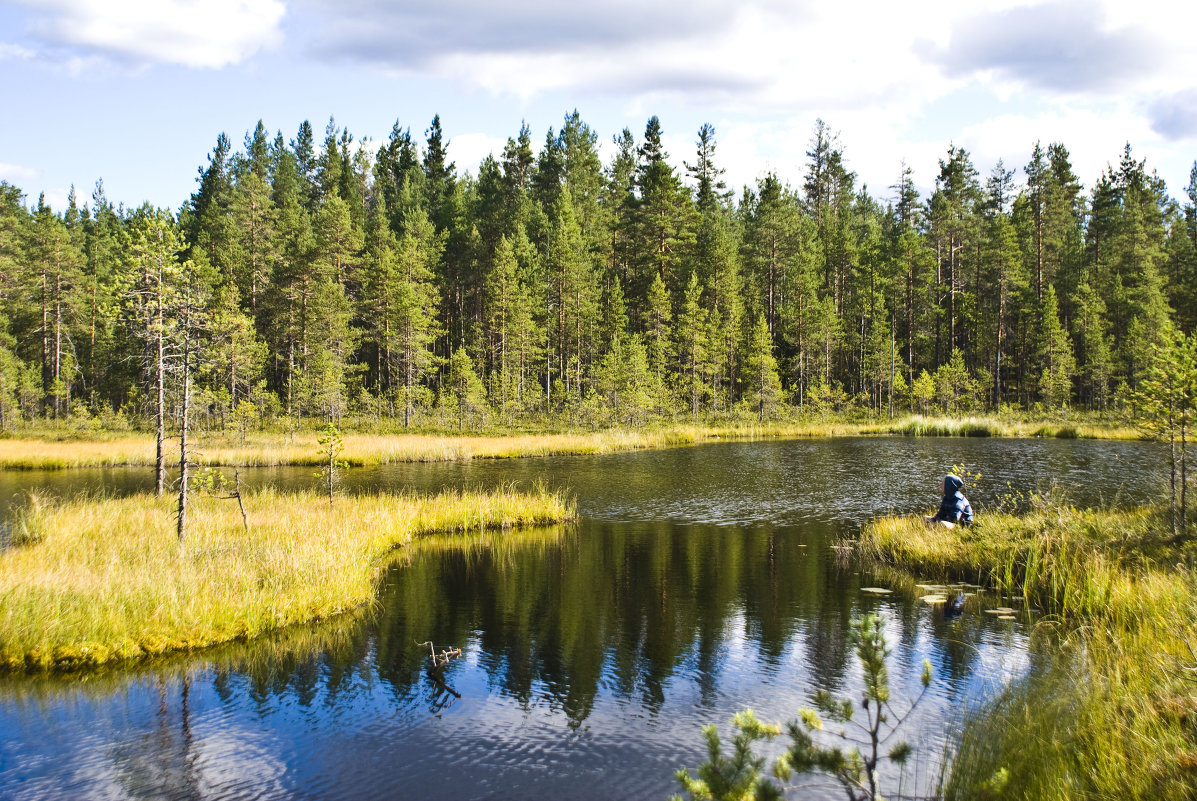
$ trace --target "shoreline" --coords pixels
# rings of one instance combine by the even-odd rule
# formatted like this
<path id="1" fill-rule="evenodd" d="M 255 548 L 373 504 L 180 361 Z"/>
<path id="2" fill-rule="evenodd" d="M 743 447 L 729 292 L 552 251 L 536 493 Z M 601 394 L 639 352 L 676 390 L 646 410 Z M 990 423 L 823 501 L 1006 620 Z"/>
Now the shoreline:
<path id="1" fill-rule="evenodd" d="M 949 418 L 912 416 L 891 421 L 779 423 L 716 426 L 682 425 L 576 433 L 528 433 L 492 435 L 343 433 L 344 450 L 340 458 L 352 467 L 405 463 L 422 463 L 603 454 L 686 446 L 711 442 L 849 437 L 988 437 L 1021 439 L 1044 438 L 1110 440 L 1142 440 L 1140 432 L 1125 425 L 1008 420 L 986 417 Z M 35 436 L 0 439 L 0 470 L 55 470 L 114 467 L 152 467 L 155 463 L 155 444 L 151 435 L 114 434 L 87 438 L 82 432 L 49 430 Z M 321 432 L 312 430 L 293 434 L 253 434 L 243 443 L 234 435 L 200 434 L 193 445 L 196 464 L 201 467 L 319 466 L 326 459 L 316 441 Z"/>
<path id="2" fill-rule="evenodd" d="M 1053 655 L 1035 673 L 1009 687 L 965 719 L 948 777 L 944 799 L 981 798 L 999 777 L 1009 796 L 1046 799 L 1190 797 L 1197 789 L 1197 730 L 1188 722 L 1197 712 L 1190 674 L 1197 669 L 1197 604 L 1192 566 L 1197 560 L 1197 537 L 1193 527 L 1176 537 L 1167 530 L 1166 509 L 1082 510 L 1038 497 L 1026 514 L 983 513 L 968 529 L 927 528 L 918 518 L 885 517 L 869 522 L 855 545 L 863 557 L 923 576 L 973 580 L 1046 615 L 1029 629 L 1031 637 L 1051 636 Z M 1027 741 L 1060 743 L 1057 749 L 1025 749 Z"/>
<path id="3" fill-rule="evenodd" d="M 248 532 L 234 502 L 198 494 L 190 505 L 191 529 L 182 547 L 174 532 L 174 500 L 150 495 L 34 503 L 17 527 L 17 543 L 0 554 L 0 672 L 63 671 L 200 649 L 338 615 L 371 602 L 378 579 L 394 553 L 418 548 L 421 536 L 445 532 L 501 531 L 571 521 L 576 514 L 571 500 L 541 487 L 525 494 L 506 488 L 491 492 L 444 492 L 434 496 L 392 495 L 339 496 L 331 507 L 325 494 L 268 490 L 245 495 Z"/>

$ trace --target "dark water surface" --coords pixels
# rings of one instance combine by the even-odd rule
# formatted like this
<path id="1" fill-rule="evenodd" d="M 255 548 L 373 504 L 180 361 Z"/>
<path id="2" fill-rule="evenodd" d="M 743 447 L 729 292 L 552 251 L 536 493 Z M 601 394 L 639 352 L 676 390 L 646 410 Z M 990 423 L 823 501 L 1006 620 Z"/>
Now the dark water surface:
<path id="1" fill-rule="evenodd" d="M 129 668 L 60 678 L 0 677 L 0 799 L 84 798 L 583 799 L 663 798 L 675 789 L 673 771 L 703 760 L 702 724 L 725 724 L 737 710 L 751 706 L 765 719 L 789 719 L 818 689 L 858 697 L 860 675 L 846 635 L 851 618 L 872 610 L 886 613 L 896 699 L 916 696 L 921 662 L 931 660 L 936 681 L 907 727 L 917 752 L 903 780 L 904 793 L 930 788 L 935 780 L 949 723 L 1034 663 L 1023 621 L 999 622 L 973 602 L 956 620 L 922 604 L 909 590 L 878 598 L 859 589 L 893 579 L 861 572 L 831 545 L 875 513 L 921 511 L 936 504 L 937 476 L 957 462 L 984 476 L 969 498 L 982 508 L 1011 484 L 1024 491 L 1057 483 L 1081 506 L 1157 499 L 1164 481 L 1157 447 L 1142 443 L 907 439 L 890 438 L 720 444 L 612 456 L 384 467 L 349 471 L 344 492 L 543 483 L 576 492 L 581 519 L 577 524 L 467 542 L 395 561 L 373 611 L 246 644 Z M 142 489 L 153 482 L 149 472 L 116 470 L 0 474 L 0 508 L 34 486 L 58 494 Z M 446 673 L 447 689 L 428 680 L 417 643 L 429 640 L 465 651 Z M 311 469 L 252 470 L 250 484 L 312 485 Z M 841 791 L 817 781 L 794 797 L 836 798 Z"/>

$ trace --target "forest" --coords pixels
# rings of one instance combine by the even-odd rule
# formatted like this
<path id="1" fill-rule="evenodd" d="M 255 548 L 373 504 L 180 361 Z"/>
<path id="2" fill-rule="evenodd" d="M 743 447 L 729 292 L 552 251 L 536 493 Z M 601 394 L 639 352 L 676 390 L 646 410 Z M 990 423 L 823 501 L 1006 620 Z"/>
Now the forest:
<path id="1" fill-rule="evenodd" d="M 638 140 L 627 128 L 614 137 L 614 156 L 604 165 L 597 134 L 574 111 L 535 148 L 527 123 L 472 175 L 455 169 L 438 116 L 418 140 L 400 123 L 377 149 L 330 120 L 320 141 L 307 121 L 289 141 L 258 123 L 238 151 L 222 133 L 198 174 L 196 191 L 178 211 L 112 205 L 99 182 L 89 200 L 55 210 L 0 181 L 0 429 L 71 422 L 101 430 L 139 426 L 188 400 L 196 423 L 210 430 L 313 423 L 470 428 L 559 423 L 576 426 L 638 425 L 651 420 L 776 419 L 803 413 L 838 414 L 1113 411 L 1133 404 L 1153 343 L 1197 324 L 1197 163 L 1182 201 L 1127 146 L 1087 190 L 1074 173 L 1064 143 L 1036 144 L 1025 167 L 996 166 L 982 177 L 967 151 L 954 145 L 943 155 L 930 197 L 920 197 L 911 169 L 895 164 L 895 182 L 875 197 L 850 169 L 837 134 L 820 119 L 812 133 L 799 188 L 767 172 L 736 195 L 723 182 L 713 126 L 701 126 L 683 172 L 673 168 L 655 115 Z"/>

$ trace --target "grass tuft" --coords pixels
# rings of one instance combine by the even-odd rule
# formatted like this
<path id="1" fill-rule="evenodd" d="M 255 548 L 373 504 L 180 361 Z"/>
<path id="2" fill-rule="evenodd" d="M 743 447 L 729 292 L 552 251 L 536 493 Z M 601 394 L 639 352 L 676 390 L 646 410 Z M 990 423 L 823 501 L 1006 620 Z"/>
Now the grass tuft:
<path id="1" fill-rule="evenodd" d="M 928 528 L 917 518 L 883 518 L 865 525 L 859 547 L 874 558 L 909 569 L 974 580 L 1049 612 L 1032 642 L 1055 655 L 1047 668 L 1036 670 L 967 720 L 946 786 L 945 799 L 1004 797 L 1054 800 L 1100 798 L 1140 799 L 1197 797 L 1197 775 L 1184 760 L 1197 749 L 1197 583 L 1188 568 L 1197 550 L 1192 538 L 1171 539 L 1159 510 L 1079 510 L 1060 502 L 1039 499 L 1027 515 L 982 514 L 969 529 Z M 1000 795 L 990 791 L 999 774 L 1005 786 Z"/>
<path id="2" fill-rule="evenodd" d="M 573 517 L 572 503 L 540 486 L 527 494 L 510 487 L 491 492 L 447 492 L 436 496 L 372 495 L 338 498 L 334 505 L 316 493 L 267 490 L 245 496 L 250 529 L 245 533 L 236 504 L 207 497 L 195 498 L 188 541 L 181 547 L 175 534 L 172 502 L 145 494 L 122 498 L 79 499 L 30 505 L 21 522 L 26 544 L 0 552 L 0 667 L 12 670 L 67 669 L 203 647 L 256 636 L 291 624 L 333 616 L 372 600 L 376 581 L 389 553 L 424 533 L 506 531 L 514 527 L 552 523 Z"/>

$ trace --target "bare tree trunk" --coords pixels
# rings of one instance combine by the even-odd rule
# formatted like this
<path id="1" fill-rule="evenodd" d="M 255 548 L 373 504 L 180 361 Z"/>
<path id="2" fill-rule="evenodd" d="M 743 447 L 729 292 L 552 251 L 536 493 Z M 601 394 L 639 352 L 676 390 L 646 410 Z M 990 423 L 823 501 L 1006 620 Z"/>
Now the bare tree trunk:
<path id="1" fill-rule="evenodd" d="M 156 478 L 156 496 L 161 497 L 164 493 L 166 477 L 165 452 L 165 353 L 161 267 L 159 273 L 157 305 L 156 358 Z"/>
<path id="2" fill-rule="evenodd" d="M 62 288 L 61 268 L 56 271 L 55 284 L 55 347 L 53 367 L 53 374 L 54 380 L 52 384 L 55 394 L 54 402 L 56 419 L 61 415 L 61 397 L 58 384 L 61 378 L 62 330 L 62 312 L 61 308 Z"/>
<path id="3" fill-rule="evenodd" d="M 190 396 L 190 377 L 191 334 L 189 330 L 184 331 L 185 340 L 182 370 L 183 383 L 181 423 L 180 428 L 180 470 L 178 504 L 177 532 L 180 544 L 184 543 L 186 538 L 188 492 L 189 488 L 188 439 Z"/>

